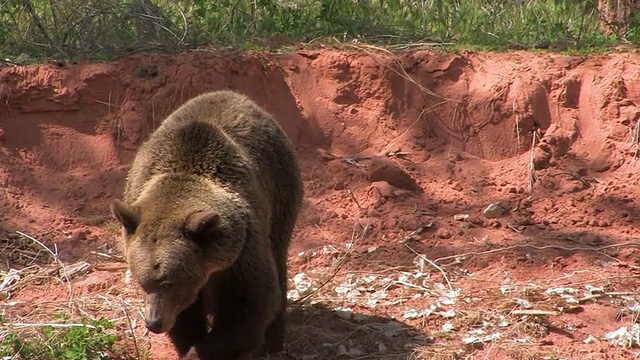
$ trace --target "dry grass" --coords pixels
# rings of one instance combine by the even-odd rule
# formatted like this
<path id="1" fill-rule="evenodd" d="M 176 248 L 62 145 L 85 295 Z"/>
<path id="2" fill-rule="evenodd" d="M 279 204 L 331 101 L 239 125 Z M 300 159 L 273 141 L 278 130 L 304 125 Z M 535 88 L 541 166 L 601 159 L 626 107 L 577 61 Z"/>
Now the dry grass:
<path id="1" fill-rule="evenodd" d="M 535 162 L 534 164 L 535 154 L 535 150 L 539 140 L 539 130 L 535 128 L 532 134 L 532 143 L 529 154 L 528 169 L 528 194 L 532 194 L 535 182 L 537 182 L 538 178 L 536 173 Z"/>
<path id="2" fill-rule="evenodd" d="M 292 286 L 295 297 L 304 295 L 306 304 L 323 304 L 349 319 L 366 318 L 375 314 L 377 323 L 398 321 L 404 323 L 402 334 L 393 337 L 395 349 L 405 348 L 404 359 L 463 359 L 478 351 L 488 358 L 499 349 L 519 358 L 536 358 L 539 354 L 537 348 L 544 337 L 553 332 L 571 333 L 573 329 L 564 329 L 558 320 L 560 316 L 581 312 L 585 306 L 613 306 L 622 311 L 634 311 L 640 299 L 640 294 L 614 290 L 630 280 L 640 276 L 584 280 L 573 274 L 550 280 L 533 280 L 529 282 L 512 281 L 507 276 L 500 286 L 473 286 L 474 283 L 491 282 L 484 279 L 467 277 L 447 266 L 448 272 L 435 264 L 451 262 L 452 256 L 426 261 L 427 257 L 416 252 L 413 266 L 364 271 L 349 271 L 343 269 L 336 273 L 330 271 L 335 260 L 344 258 L 345 250 L 323 248 L 300 255 L 298 261 L 313 262 L 312 270 L 295 276 Z M 374 347 L 368 347 L 367 358 L 381 357 Z M 606 334 L 592 333 L 594 341 L 607 341 Z M 511 251 L 511 248 L 495 249 L 485 255 Z M 457 264 L 474 254 L 460 254 Z M 633 243 L 615 245 L 621 247 L 637 245 Z M 349 258 L 353 259 L 359 255 L 351 252 Z M 638 316 L 636 311 L 631 317 L 633 322 Z M 416 334 L 420 334 L 420 341 L 416 341 Z"/>
<path id="3" fill-rule="evenodd" d="M 93 269 L 109 269 L 120 272 L 124 269 L 121 262 L 104 262 L 97 260 L 91 263 L 82 261 L 71 264 L 66 264 L 58 259 L 56 252 L 34 237 L 21 232 L 0 235 L 0 243 L 4 243 L 0 258 L 4 263 L 12 265 L 6 270 L 0 271 L 0 293 L 3 299 L 0 303 L 2 318 L 0 326 L 0 345 L 10 335 L 16 335 L 23 339 L 42 339 L 42 329 L 48 327 L 61 329 L 82 326 L 93 327 L 80 323 L 82 318 L 93 320 L 106 319 L 115 326 L 108 331 L 118 336 L 119 340 L 116 348 L 112 349 L 114 358 L 127 358 L 144 359 L 150 345 L 144 336 L 144 326 L 139 326 L 143 304 L 133 288 L 119 283 L 105 288 L 97 287 L 84 294 L 75 294 L 74 281 Z M 43 286 L 47 289 L 60 284 L 67 289 L 66 296 L 50 296 L 43 294 L 37 298 L 54 300 L 30 301 L 13 300 L 13 295 L 22 290 L 28 290 Z"/>
<path id="4" fill-rule="evenodd" d="M 631 139 L 631 143 L 633 150 L 633 158 L 634 160 L 638 158 L 638 154 L 640 153 L 640 118 L 636 123 L 633 129 L 634 130 L 631 130 L 632 134 Z"/>
<path id="5" fill-rule="evenodd" d="M 334 358 L 340 355 L 360 359 L 466 359 L 477 353 L 488 359 L 498 351 L 507 352 L 512 358 L 533 359 L 540 355 L 537 346 L 551 332 L 566 331 L 557 319 L 591 305 L 609 306 L 629 315 L 629 326 L 639 318 L 640 294 L 615 290 L 631 279 L 637 279 L 640 275 L 632 275 L 618 279 L 589 277 L 588 273 L 576 272 L 553 279 L 518 282 L 506 276 L 501 284 L 460 271 L 459 266 L 469 258 L 513 251 L 513 247 L 432 259 L 414 249 L 409 241 L 398 243 L 393 252 L 410 247 L 414 256 L 413 262 L 397 267 L 373 266 L 360 270 L 348 266 L 350 261 L 357 259 L 363 254 L 355 249 L 366 230 L 355 227 L 351 239 L 341 248 L 328 246 L 303 253 L 291 259 L 293 268 L 306 266 L 310 271 L 291 274 L 290 292 L 291 308 L 287 349 L 289 354 L 304 359 Z M 78 318 L 96 319 L 105 318 L 115 325 L 110 331 L 118 335 L 119 340 L 111 355 L 115 358 L 140 359 L 147 358 L 152 342 L 143 325 L 141 296 L 124 280 L 83 293 L 74 283 L 85 275 L 87 263 L 92 269 L 124 274 L 125 265 L 121 261 L 93 259 L 86 263 L 64 264 L 56 257 L 55 248 L 24 234 L 0 237 L 5 246 L 0 254 L 3 260 L 21 269 L 7 269 L 0 272 L 0 286 L 4 299 L 0 304 L 3 320 L 0 330 L 0 343 L 12 332 L 25 337 L 38 338 L 42 327 L 49 325 L 59 328 L 80 326 Z M 21 290 L 28 291 L 38 286 L 57 286 L 58 291 L 70 285 L 71 290 L 47 301 L 27 302 L 13 300 L 12 295 Z M 593 333 L 594 341 L 608 341 L 603 334 Z M 631 242 L 616 247 L 637 246 Z M 68 315 L 63 319 L 58 317 L 59 312 Z M 367 253 L 379 251 L 371 247 Z M 76 267 L 85 271 L 73 272 Z"/>

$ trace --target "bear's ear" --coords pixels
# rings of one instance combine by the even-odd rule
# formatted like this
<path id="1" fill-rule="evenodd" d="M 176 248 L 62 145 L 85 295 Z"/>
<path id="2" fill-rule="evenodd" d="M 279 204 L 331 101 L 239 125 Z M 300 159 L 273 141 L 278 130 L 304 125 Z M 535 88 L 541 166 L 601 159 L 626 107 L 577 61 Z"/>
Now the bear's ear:
<path id="1" fill-rule="evenodd" d="M 110 210 L 113 217 L 122 224 L 127 232 L 131 234 L 135 232 L 139 224 L 139 214 L 136 209 L 125 204 L 121 200 L 115 199 L 110 205 Z"/>
<path id="2" fill-rule="evenodd" d="M 216 230 L 218 229 L 220 222 L 220 217 L 219 213 L 213 210 L 209 210 L 205 211 L 198 211 L 187 216 L 184 227 L 185 235 L 195 241 L 199 241 L 210 235 Z"/>

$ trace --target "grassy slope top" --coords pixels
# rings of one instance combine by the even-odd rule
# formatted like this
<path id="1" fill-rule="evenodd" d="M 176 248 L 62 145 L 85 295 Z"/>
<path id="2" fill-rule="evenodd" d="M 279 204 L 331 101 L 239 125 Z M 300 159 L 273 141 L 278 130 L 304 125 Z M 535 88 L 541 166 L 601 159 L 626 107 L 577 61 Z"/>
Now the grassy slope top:
<path id="1" fill-rule="evenodd" d="M 48 58 L 75 58 L 108 59 L 136 51 L 173 51 L 206 46 L 245 48 L 278 48 L 287 40 L 306 43 L 328 39 L 340 42 L 354 39 L 384 45 L 412 44 L 489 49 L 538 48 L 560 51 L 594 51 L 625 42 L 640 43 L 640 15 L 636 16 L 622 36 L 606 35 L 597 29 L 596 0 L 523 0 L 515 1 L 475 0 L 260 0 L 224 0 L 220 1 L 164 0 L 112 0 L 89 2 L 83 0 L 29 1 L 0 0 L 0 57 L 15 62 L 39 61 Z"/>

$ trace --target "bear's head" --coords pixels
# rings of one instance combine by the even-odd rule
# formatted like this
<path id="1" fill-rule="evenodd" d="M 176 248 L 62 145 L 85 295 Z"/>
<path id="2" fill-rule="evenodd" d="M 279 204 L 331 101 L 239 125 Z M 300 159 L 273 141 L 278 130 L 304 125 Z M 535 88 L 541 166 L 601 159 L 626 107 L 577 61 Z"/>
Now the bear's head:
<path id="1" fill-rule="evenodd" d="M 187 308 L 197 300 L 201 289 L 205 286 L 211 274 L 229 267 L 235 262 L 243 248 L 245 235 L 245 225 L 234 216 L 225 216 L 223 209 L 219 210 L 194 201 L 190 201 L 188 196 L 182 199 L 163 196 L 153 196 L 142 198 L 130 205 L 116 199 L 111 203 L 110 210 L 113 216 L 122 226 L 125 256 L 133 278 L 137 281 L 146 294 L 145 305 L 145 320 L 147 328 L 154 333 L 162 333 L 168 331 L 173 325 L 179 313 Z"/>

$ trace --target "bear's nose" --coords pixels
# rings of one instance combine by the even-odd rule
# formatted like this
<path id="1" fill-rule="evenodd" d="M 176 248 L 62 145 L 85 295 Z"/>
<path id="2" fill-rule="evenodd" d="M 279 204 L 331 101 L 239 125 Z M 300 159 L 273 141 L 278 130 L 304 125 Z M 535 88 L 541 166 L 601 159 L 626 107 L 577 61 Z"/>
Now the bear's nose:
<path id="1" fill-rule="evenodd" d="M 148 330 L 154 333 L 158 333 L 162 332 L 163 322 L 163 307 L 161 295 L 157 294 L 147 294 L 145 302 L 145 324 Z"/>
<path id="2" fill-rule="evenodd" d="M 157 334 L 161 332 L 162 330 L 162 322 L 160 317 L 156 317 L 158 318 L 149 318 L 145 319 L 145 324 L 147 329 L 152 332 Z"/>

